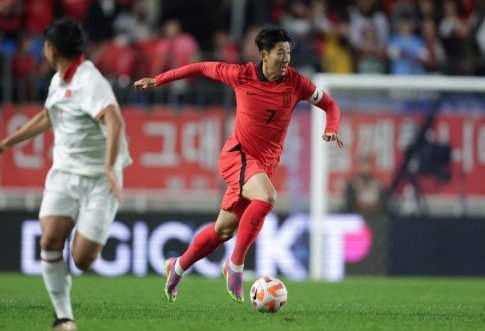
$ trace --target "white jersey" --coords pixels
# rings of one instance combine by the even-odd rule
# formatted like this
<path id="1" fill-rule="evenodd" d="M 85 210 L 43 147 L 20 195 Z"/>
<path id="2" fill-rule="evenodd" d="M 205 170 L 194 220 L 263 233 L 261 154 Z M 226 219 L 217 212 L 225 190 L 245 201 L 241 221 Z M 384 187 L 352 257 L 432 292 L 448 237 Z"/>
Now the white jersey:
<path id="1" fill-rule="evenodd" d="M 99 120 L 106 110 L 111 106 L 119 107 L 116 98 L 108 81 L 104 78 L 91 61 L 74 61 L 62 78 L 57 72 L 52 79 L 45 106 L 48 111 L 54 133 L 53 168 L 72 173 L 89 176 L 99 176 L 104 174 L 104 168 L 107 130 L 104 122 Z M 115 170 L 120 170 L 132 163 L 123 131 L 118 157 L 115 164 Z"/>

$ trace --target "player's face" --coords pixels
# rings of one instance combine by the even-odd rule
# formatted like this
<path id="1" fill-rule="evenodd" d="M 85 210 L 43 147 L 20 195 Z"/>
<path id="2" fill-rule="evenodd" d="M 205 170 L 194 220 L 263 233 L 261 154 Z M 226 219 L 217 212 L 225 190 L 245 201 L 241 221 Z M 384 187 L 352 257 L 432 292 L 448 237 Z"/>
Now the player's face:
<path id="1" fill-rule="evenodd" d="M 46 41 L 44 41 L 44 55 L 47 60 L 53 69 L 56 69 L 55 60 L 55 52 L 53 47 Z"/>
<path id="2" fill-rule="evenodd" d="M 289 42 L 278 42 L 268 54 L 266 51 L 261 52 L 267 54 L 262 54 L 263 60 L 266 64 L 269 70 L 274 73 L 281 77 L 285 75 L 290 59 L 290 52 L 291 50 Z"/>

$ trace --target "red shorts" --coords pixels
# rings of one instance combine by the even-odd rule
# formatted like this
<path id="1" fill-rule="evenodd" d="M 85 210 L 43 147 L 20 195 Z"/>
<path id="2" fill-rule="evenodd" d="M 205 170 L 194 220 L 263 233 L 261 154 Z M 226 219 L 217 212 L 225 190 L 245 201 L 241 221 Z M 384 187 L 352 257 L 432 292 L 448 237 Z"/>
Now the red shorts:
<path id="1" fill-rule="evenodd" d="M 253 176 L 258 173 L 266 173 L 270 179 L 273 172 L 267 172 L 258 160 L 242 151 L 240 144 L 229 151 L 223 151 L 219 158 L 219 171 L 222 177 L 228 186 L 222 201 L 221 208 L 223 210 L 233 210 L 237 215 L 240 210 L 244 211 L 244 210 L 250 202 L 241 197 L 242 189 L 243 185 Z"/>

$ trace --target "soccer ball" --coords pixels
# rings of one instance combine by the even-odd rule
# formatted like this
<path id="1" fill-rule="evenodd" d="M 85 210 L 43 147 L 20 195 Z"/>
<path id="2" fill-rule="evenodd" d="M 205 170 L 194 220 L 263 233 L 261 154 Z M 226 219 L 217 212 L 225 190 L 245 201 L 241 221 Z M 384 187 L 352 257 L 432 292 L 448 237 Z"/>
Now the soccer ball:
<path id="1" fill-rule="evenodd" d="M 252 304 L 258 311 L 263 312 L 271 312 L 273 313 L 278 311 L 286 304 L 288 295 L 287 290 L 284 284 L 278 279 L 274 277 L 266 276 L 257 280 L 252 286 L 250 290 L 250 296 Z"/>

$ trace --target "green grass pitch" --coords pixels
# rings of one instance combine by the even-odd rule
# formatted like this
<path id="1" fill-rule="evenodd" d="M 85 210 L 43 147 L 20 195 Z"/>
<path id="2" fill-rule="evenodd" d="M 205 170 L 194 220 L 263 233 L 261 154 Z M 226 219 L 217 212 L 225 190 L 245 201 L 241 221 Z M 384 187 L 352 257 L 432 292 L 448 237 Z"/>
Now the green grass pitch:
<path id="1" fill-rule="evenodd" d="M 179 287 L 179 296 L 175 303 L 167 303 L 162 295 L 165 278 L 160 276 L 105 278 L 94 275 L 86 275 L 81 277 L 73 277 L 72 299 L 78 330 L 178 330 L 182 331 L 237 330 L 263 331 L 274 330 L 330 330 L 334 331 L 379 330 L 407 331 L 448 330 L 485 330 L 485 280 L 473 278 L 442 279 L 436 278 L 349 278 L 340 283 L 306 282 L 293 282 L 283 279 L 289 293 L 287 306 L 275 314 L 259 313 L 251 306 L 248 294 L 252 282 L 245 283 L 246 303 L 240 304 L 233 302 L 226 293 L 224 280 L 187 276 Z M 53 320 L 53 312 L 41 277 L 30 277 L 17 274 L 0 274 L 0 331 L 48 330 Z"/>

